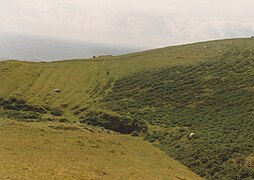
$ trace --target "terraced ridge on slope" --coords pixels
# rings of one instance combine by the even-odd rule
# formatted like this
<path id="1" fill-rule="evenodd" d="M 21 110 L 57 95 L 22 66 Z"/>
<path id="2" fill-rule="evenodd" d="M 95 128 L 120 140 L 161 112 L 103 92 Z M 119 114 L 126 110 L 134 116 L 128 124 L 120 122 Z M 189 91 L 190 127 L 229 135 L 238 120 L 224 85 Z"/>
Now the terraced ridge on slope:
<path id="1" fill-rule="evenodd" d="M 13 118 L 17 120 L 30 121 L 38 121 L 43 120 L 42 116 L 44 115 L 48 116 L 49 115 L 55 116 L 60 116 L 64 113 L 63 112 L 61 109 L 57 108 L 52 108 L 45 106 L 35 106 L 27 104 L 28 103 L 24 100 L 15 98 L 14 97 L 7 99 L 0 97 L 0 116 L 6 117 Z M 48 121 L 52 119 L 48 118 L 46 120 Z"/>
<path id="2" fill-rule="evenodd" d="M 245 158 L 253 154 L 254 148 L 254 49 L 247 49 L 244 47 L 231 47 L 233 48 L 222 53 L 209 61 L 195 65 L 169 67 L 145 72 L 141 72 L 118 79 L 115 83 L 111 93 L 102 102 L 111 110 L 123 115 L 127 115 L 134 119 L 142 121 L 145 120 L 153 127 L 158 127 L 146 134 L 146 139 L 152 142 L 158 140 L 162 149 L 166 151 L 172 156 L 189 167 L 195 172 L 207 179 L 254 179 L 254 169 L 251 163 L 246 163 Z M 189 133 L 195 133 L 194 137 L 191 141 L 188 138 Z"/>
<path id="3" fill-rule="evenodd" d="M 48 105 L 52 107 L 58 107 L 62 106 L 67 107 L 65 110 L 67 116 L 72 116 L 72 109 L 78 107 L 76 110 L 84 108 L 97 108 L 99 105 L 98 100 L 104 96 L 100 92 L 107 83 L 107 82 L 118 79 L 120 77 L 137 72 L 175 65 L 185 65 L 207 61 L 210 58 L 218 55 L 220 50 L 225 50 L 229 48 L 233 45 L 239 42 L 244 43 L 249 41 L 247 40 L 228 40 L 226 41 L 219 41 L 199 43 L 189 45 L 170 47 L 125 55 L 113 57 L 109 57 L 97 58 L 89 60 L 79 60 L 45 63 L 38 63 L 11 61 L 0 62 L 0 97 L 19 97 L 35 105 Z M 54 93 L 54 89 L 60 89 L 62 93 Z M 206 48 L 202 47 L 206 44 Z"/>

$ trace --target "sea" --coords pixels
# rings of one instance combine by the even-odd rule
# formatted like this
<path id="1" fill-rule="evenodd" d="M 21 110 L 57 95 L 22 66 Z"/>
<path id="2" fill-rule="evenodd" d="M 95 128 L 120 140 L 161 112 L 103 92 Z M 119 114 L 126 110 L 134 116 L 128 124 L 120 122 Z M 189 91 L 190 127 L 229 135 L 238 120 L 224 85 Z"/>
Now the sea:
<path id="1" fill-rule="evenodd" d="M 8 60 L 10 59 L 26 61 L 45 61 L 45 62 L 62 60 L 71 59 L 81 59 L 90 58 L 94 56 L 111 55 L 117 55 L 130 53 L 140 51 L 144 49 L 140 48 L 137 48 L 114 45 L 103 44 L 89 43 L 74 41 L 51 38 L 24 35 L 16 34 L 4 34 L 0 33 L 0 60 Z"/>

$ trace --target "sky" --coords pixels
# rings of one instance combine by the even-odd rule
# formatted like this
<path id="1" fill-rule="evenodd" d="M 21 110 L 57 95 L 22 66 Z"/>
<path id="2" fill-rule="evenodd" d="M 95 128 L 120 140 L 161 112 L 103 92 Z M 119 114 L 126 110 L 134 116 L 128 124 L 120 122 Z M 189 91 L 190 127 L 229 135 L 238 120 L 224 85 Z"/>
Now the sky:
<path id="1" fill-rule="evenodd" d="M 214 39 L 218 39 L 238 37 L 248 37 L 254 34 L 254 0 L 0 0 L 0 33 L 6 32 L 24 34 L 42 37 L 56 38 L 76 41 L 134 47 L 143 47 L 152 48 Z"/>

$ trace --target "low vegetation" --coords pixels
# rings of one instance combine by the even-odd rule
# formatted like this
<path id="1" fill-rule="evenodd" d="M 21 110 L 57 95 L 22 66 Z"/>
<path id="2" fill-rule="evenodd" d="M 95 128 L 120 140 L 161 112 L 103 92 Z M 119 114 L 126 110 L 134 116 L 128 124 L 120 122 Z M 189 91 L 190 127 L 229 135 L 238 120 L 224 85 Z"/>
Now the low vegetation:
<path id="1" fill-rule="evenodd" d="M 25 100 L 19 99 L 13 97 L 9 98 L 6 98 L 0 97 L 0 117 L 14 118 L 14 119 L 26 121 L 39 121 L 44 119 L 43 116 L 46 115 L 50 115 L 54 117 L 62 116 L 63 115 L 63 111 L 59 108 L 51 108 L 44 106 L 32 105 L 28 104 Z"/>
<path id="2" fill-rule="evenodd" d="M 128 117 L 125 117 L 117 115 L 113 115 L 101 112 L 90 112 L 85 116 L 83 120 L 79 121 L 82 123 L 85 123 L 89 125 L 98 126 L 104 127 L 104 128 L 112 130 L 125 134 L 129 134 L 135 132 L 133 131 L 145 133 L 147 130 L 147 126 L 145 121 L 138 121 Z"/>
<path id="3" fill-rule="evenodd" d="M 162 148 L 172 156 L 189 167 L 195 172 L 207 179 L 254 179 L 254 171 L 253 166 L 243 166 L 240 162 L 244 157 L 248 156 L 254 152 L 254 88 L 254 58 L 254 51 L 246 50 L 237 47 L 230 50 L 207 62 L 196 65 L 184 66 L 176 66 L 138 73 L 121 78 L 115 82 L 112 92 L 103 100 L 107 107 L 116 112 L 124 116 L 128 116 L 139 121 L 147 121 L 152 126 L 161 126 L 164 130 L 148 132 L 145 138 L 151 142 L 159 141 Z M 189 140 L 188 135 L 194 131 L 195 135 L 193 139 Z"/>
<path id="4" fill-rule="evenodd" d="M 41 173 L 48 177 L 56 177 L 84 179 L 124 177 L 147 179 L 154 179 L 173 176 L 182 172 L 171 172 L 172 166 L 168 166 L 162 161 L 168 156 L 153 156 L 149 159 L 150 155 L 136 156 L 148 152 L 152 145 L 143 146 L 139 136 L 160 148 L 201 176 L 207 179 L 220 179 L 233 180 L 254 179 L 253 161 L 254 153 L 254 80 L 254 41 L 250 39 L 232 39 L 226 40 L 206 42 L 158 49 L 119 56 L 114 56 L 83 60 L 74 60 L 46 63 L 39 63 L 12 61 L 6 61 L 0 62 L 0 117 L 19 120 L 19 124 L 4 127 L 0 134 L 5 133 L 17 138 L 13 131 L 23 134 L 22 128 L 15 128 L 22 126 L 31 130 L 31 134 L 27 131 L 25 142 L 19 152 L 20 160 L 28 158 L 29 153 L 39 158 L 39 153 L 43 152 L 43 137 L 38 138 L 38 133 L 43 134 L 50 143 L 45 145 L 51 158 L 48 163 L 46 159 L 41 161 L 42 168 L 34 167 L 24 167 L 31 176 L 37 173 Z M 121 150 L 109 148 L 116 142 L 108 140 L 112 138 L 122 138 L 120 142 L 128 144 Z M 7 167 L 0 167 L 0 177 L 8 177 L 8 174 L 13 174 L 14 170 Z M 24 155 L 28 150 L 23 147 L 31 146 L 28 136 L 36 139 L 30 140 L 38 142 L 37 146 Z M 175 176 L 176 179 L 196 179 L 196 176 L 191 176 L 185 175 Z M 112 163 L 103 171 L 103 164 L 113 157 Z M 7 150 L 3 153 L 7 154 L 5 161 L 11 161 L 13 157 Z M 5 138 L 6 145 L 11 141 L 15 146 L 20 147 L 18 139 L 14 142 Z M 90 159 L 94 154 L 87 155 L 96 150 L 100 154 L 98 158 Z M 113 174 L 113 168 L 119 168 L 119 174 Z M 90 148 L 89 152 L 78 149 L 84 147 Z M 88 136 L 89 132 L 94 133 L 92 141 Z M 133 156 L 122 156 L 129 151 Z M 16 174 L 21 174 L 26 172 L 19 169 Z M 75 152 L 73 156 L 68 154 L 69 150 Z M 89 125 L 96 126 L 97 130 L 91 129 Z M 87 176 L 81 172 L 87 172 L 93 170 Z M 147 165 L 146 162 L 153 163 L 157 162 L 153 165 Z M 190 133 L 194 133 L 193 138 L 189 137 Z M 67 154 L 68 158 L 59 159 Z M 130 134 L 130 136 L 123 136 L 119 134 Z M 84 135 L 85 139 L 76 139 Z M 64 164 L 61 170 L 58 164 Z M 33 123 L 25 123 L 20 121 L 27 121 Z M 127 150 L 133 146 L 136 149 Z M 14 174 L 13 179 L 19 178 Z M 112 130 L 118 133 L 111 134 Z M 137 171 L 136 167 L 142 167 Z M 95 133 L 98 129 L 102 130 Z M 47 157 L 45 154 L 40 156 Z M 53 161 L 57 160 L 55 165 Z M 26 162 L 30 164 L 35 162 Z"/>

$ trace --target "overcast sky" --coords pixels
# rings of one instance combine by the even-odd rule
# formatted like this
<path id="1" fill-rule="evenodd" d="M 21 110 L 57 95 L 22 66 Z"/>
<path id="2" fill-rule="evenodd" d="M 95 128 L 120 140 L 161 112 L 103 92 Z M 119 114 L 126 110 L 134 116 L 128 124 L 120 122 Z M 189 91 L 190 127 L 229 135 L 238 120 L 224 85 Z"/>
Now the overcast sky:
<path id="1" fill-rule="evenodd" d="M 33 35 L 52 37 L 88 42 L 130 46 L 135 47 L 157 47 L 212 39 L 249 36 L 254 35 L 254 0 L 0 0 L 0 32 L 10 32 Z"/>

